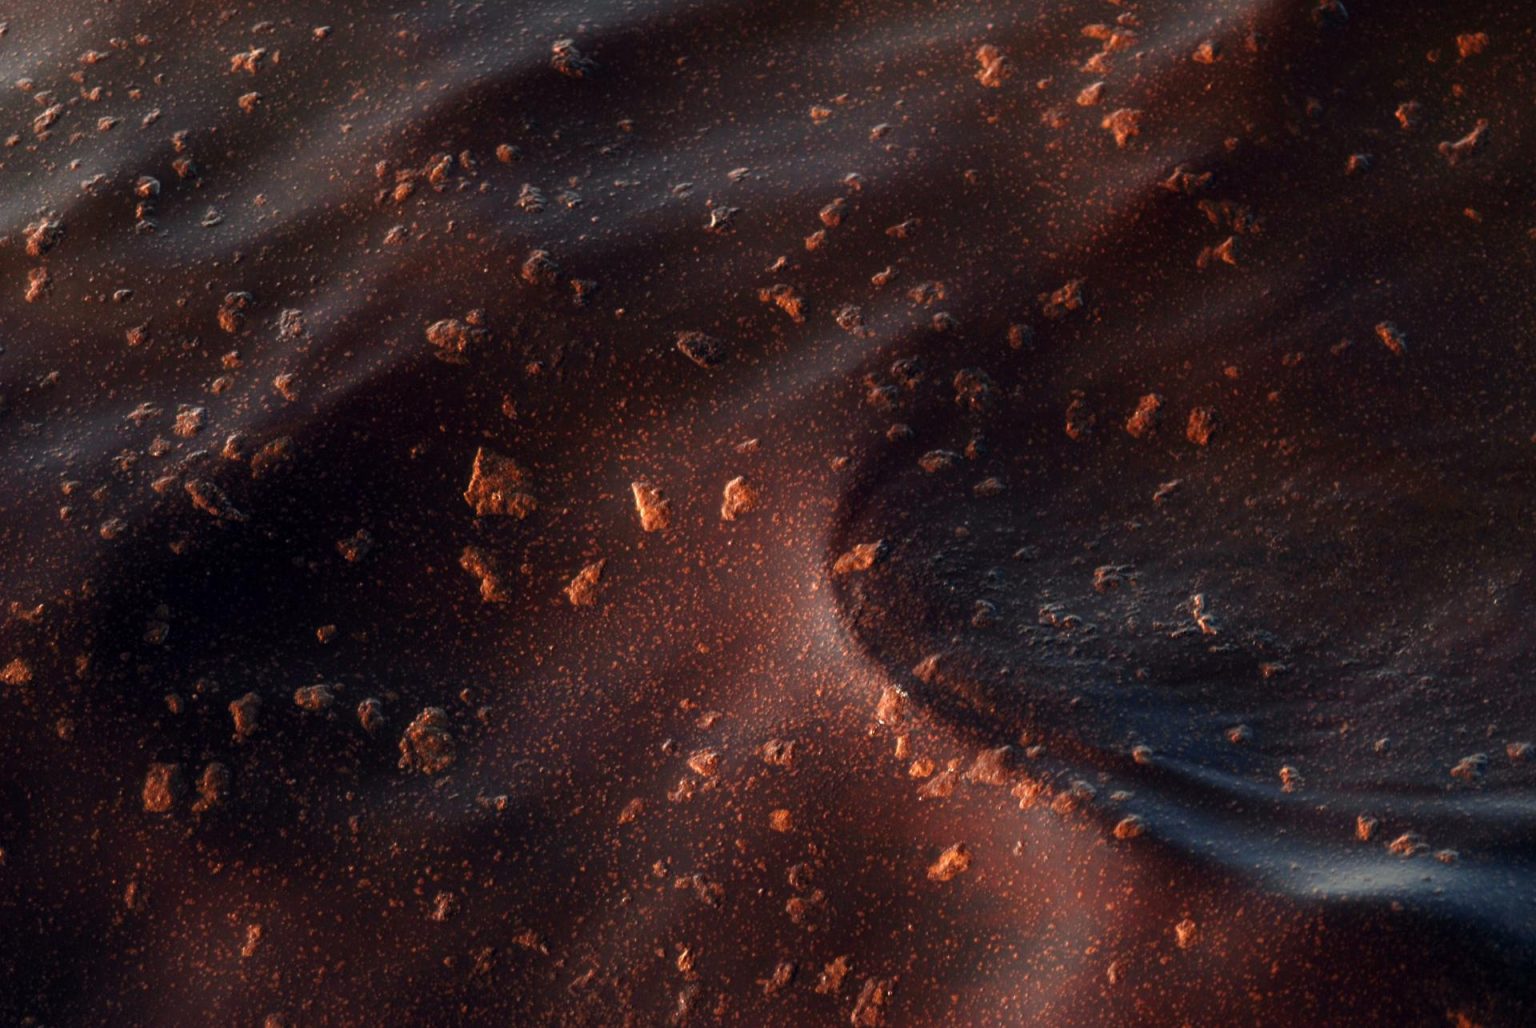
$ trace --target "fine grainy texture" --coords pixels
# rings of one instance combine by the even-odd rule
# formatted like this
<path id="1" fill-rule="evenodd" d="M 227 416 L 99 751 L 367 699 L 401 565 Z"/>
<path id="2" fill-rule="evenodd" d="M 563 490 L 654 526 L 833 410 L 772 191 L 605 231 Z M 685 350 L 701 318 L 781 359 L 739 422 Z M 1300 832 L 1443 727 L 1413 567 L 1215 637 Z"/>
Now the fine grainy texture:
<path id="1" fill-rule="evenodd" d="M 18 0 L 0 6 L 0 1020 L 7 1024 L 1520 1025 L 1536 1023 L 1536 635 L 1532 635 L 1536 354 L 1536 32 L 1526 3 L 1256 0 L 791 3 Z"/>

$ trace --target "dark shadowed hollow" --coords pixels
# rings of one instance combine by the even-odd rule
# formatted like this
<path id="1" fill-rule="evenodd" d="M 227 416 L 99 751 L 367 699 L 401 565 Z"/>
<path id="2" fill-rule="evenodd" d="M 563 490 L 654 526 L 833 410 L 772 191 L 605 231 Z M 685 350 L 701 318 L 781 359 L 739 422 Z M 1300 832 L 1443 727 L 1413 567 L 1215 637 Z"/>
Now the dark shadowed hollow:
<path id="1" fill-rule="evenodd" d="M 911 3 L 10 0 L 0 15 L 0 1021 L 36 1025 L 1524 1025 L 1536 1018 L 1536 564 L 1536 333 L 1536 20 L 1522 2 L 1125 0 Z"/>

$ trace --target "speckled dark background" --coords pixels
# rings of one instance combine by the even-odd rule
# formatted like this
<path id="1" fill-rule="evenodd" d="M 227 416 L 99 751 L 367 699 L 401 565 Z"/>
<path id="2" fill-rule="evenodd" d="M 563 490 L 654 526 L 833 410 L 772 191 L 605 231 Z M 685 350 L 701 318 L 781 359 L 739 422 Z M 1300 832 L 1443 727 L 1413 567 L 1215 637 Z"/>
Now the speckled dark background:
<path id="1" fill-rule="evenodd" d="M 1536 30 L 1520 3 L 832 3 L 28 2 L 0 6 L 0 940 L 0 1019 L 9 1024 L 1530 1024 L 1536 986 L 1532 523 Z M 633 482 L 662 489 L 666 527 L 643 532 Z M 721 491 L 740 475 L 756 505 L 725 521 Z M 601 561 L 593 604 L 570 602 L 572 577 Z M 1137 438 L 1126 419 L 1152 393 L 1161 417 Z M 879 542 L 878 559 L 836 563 L 857 545 Z"/>

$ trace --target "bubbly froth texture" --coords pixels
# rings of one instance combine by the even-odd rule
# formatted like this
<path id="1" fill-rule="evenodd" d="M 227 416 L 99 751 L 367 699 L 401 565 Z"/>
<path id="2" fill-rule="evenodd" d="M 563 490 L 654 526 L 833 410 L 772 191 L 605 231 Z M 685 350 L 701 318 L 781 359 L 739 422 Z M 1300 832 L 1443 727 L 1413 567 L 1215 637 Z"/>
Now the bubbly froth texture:
<path id="1" fill-rule="evenodd" d="M 811 3 L 59 0 L 0 5 L 0 1013 L 5 1024 L 454 1025 L 1525 1025 L 1536 1019 L 1535 375 L 1536 28 L 1520 3 L 1246 0 Z"/>

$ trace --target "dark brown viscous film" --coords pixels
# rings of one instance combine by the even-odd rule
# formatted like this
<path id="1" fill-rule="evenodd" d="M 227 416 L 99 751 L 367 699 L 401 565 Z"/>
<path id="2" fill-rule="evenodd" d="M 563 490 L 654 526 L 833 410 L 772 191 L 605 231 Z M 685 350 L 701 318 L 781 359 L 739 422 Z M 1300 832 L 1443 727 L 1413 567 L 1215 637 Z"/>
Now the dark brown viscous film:
<path id="1" fill-rule="evenodd" d="M 517 4 L 60 2 L 0 12 L 0 713 L 0 1012 L 7 1023 L 1275 1023 L 1530 1023 L 1535 979 L 1528 474 L 1536 428 L 1528 355 L 1533 243 L 1530 29 L 1518 4 L 1162 3 L 590 6 L 556 14 Z"/>

